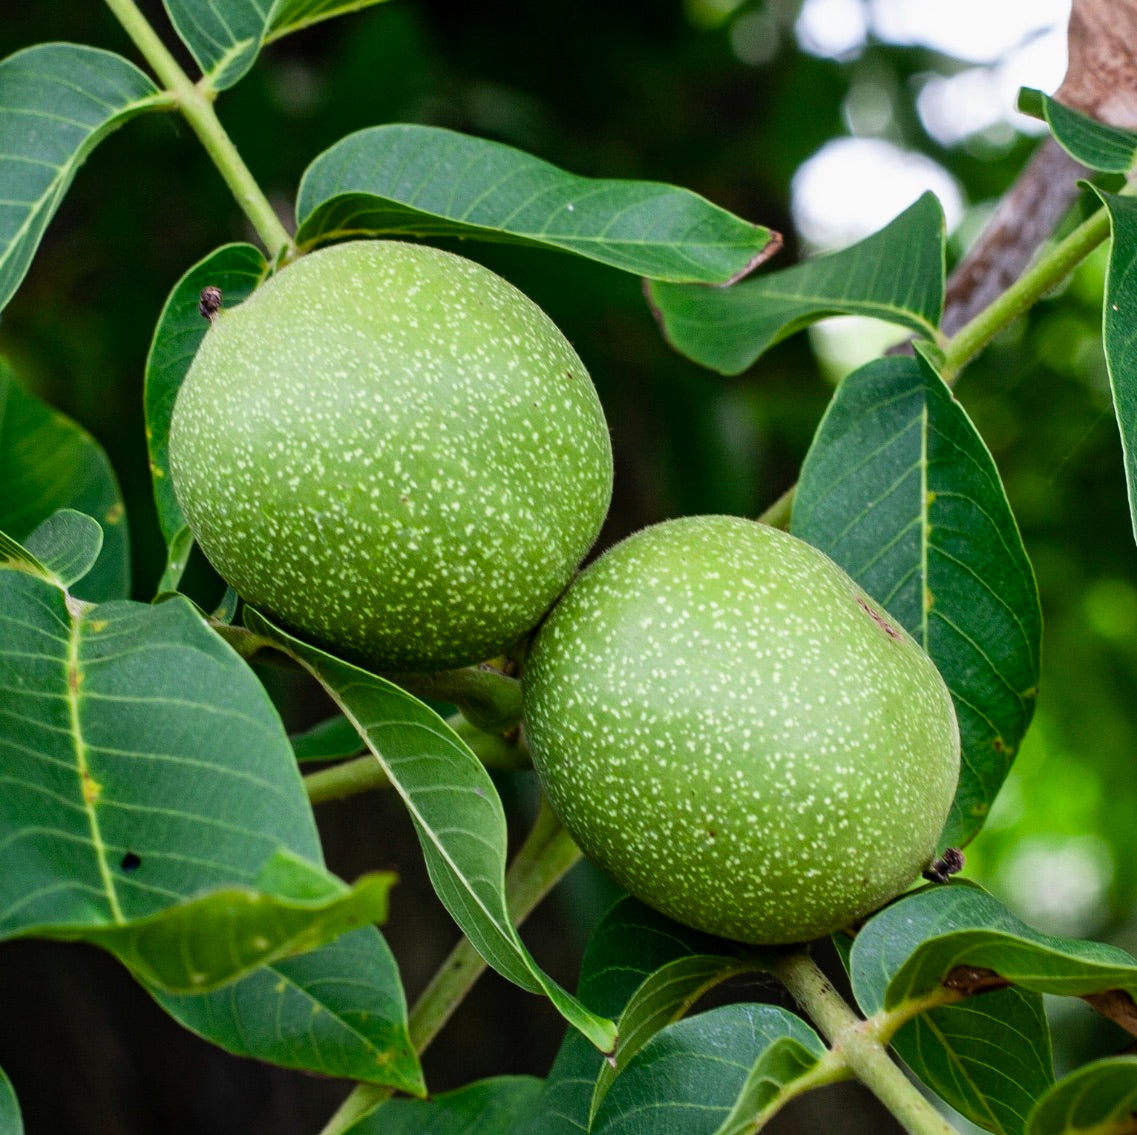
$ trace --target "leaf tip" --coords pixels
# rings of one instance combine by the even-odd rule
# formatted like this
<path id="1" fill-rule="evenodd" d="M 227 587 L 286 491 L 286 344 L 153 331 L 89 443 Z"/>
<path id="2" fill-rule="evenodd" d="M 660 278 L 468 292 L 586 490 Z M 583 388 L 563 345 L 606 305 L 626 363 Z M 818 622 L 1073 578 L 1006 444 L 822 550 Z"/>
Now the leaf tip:
<path id="1" fill-rule="evenodd" d="M 728 287 L 747 277 L 755 270 L 778 254 L 784 246 L 784 238 L 780 232 L 770 229 L 767 242 L 757 254 L 751 258 L 741 270 L 718 286 L 723 287 Z"/>

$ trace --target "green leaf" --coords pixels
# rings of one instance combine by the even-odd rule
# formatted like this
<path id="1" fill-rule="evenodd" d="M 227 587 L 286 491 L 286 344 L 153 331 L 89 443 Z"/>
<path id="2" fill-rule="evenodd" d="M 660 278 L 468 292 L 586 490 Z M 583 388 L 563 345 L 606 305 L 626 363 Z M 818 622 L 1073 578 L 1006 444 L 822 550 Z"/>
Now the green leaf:
<path id="1" fill-rule="evenodd" d="M 1133 317 L 1137 300 L 1137 202 L 1131 198 L 1101 193 L 1111 220 L 1112 238 L 1104 301 L 1104 348 L 1123 449 L 1130 511 L 1134 530 L 1137 535 L 1137 321 Z"/>
<path id="2" fill-rule="evenodd" d="M 319 936 L 376 914 L 388 880 L 371 880 L 345 900 L 341 885 L 325 874 L 313 817 L 282 723 L 254 673 L 208 627 L 189 602 L 178 597 L 154 606 L 119 601 L 79 610 L 57 587 L 22 571 L 0 571 L 0 832 L 0 936 L 36 934 L 95 941 L 119 952 L 130 965 L 144 950 L 148 970 L 177 968 L 190 942 L 207 953 L 226 941 L 200 942 L 202 933 L 226 934 L 238 918 L 270 916 L 269 928 L 286 951 L 313 943 L 296 930 L 300 913 Z M 407 1051 L 405 1006 L 397 972 L 377 931 L 370 931 L 345 953 L 335 944 L 258 970 L 187 1011 L 196 1030 L 225 1047 L 243 1046 L 259 1058 L 320 1071 L 330 1064 L 361 1080 L 387 1076 L 393 1032 Z M 237 1005 L 263 1009 L 256 1030 L 233 1017 Z M 312 988 L 274 992 L 297 966 Z M 373 954 L 367 979 L 356 979 L 363 942 Z M 266 913 L 248 891 L 275 891 L 277 900 Z M 395 1064 L 392 1082 L 405 1087 L 410 1056 Z M 366 1027 L 355 1021 L 361 1001 L 371 1001 Z M 229 951 L 237 971 L 250 961 Z M 371 1019 L 383 1004 L 391 1010 L 384 1020 Z"/>
<path id="3" fill-rule="evenodd" d="M 315 159 L 303 176 L 297 198 L 298 239 L 304 246 L 352 236 L 452 236 L 557 248 L 648 278 L 722 284 L 744 275 L 780 247 L 780 240 L 765 227 L 750 224 L 688 191 L 659 183 L 579 177 L 512 147 L 429 126 L 394 124 L 366 129 L 347 136 Z"/>
<path id="4" fill-rule="evenodd" d="M 345 715 L 351 720 L 406 805 L 420 841 L 431 880 L 442 903 L 489 965 L 525 990 L 546 995 L 565 1018 L 603 1051 L 612 1049 L 616 1036 L 611 1023 L 589 1012 L 542 971 L 527 952 L 509 918 L 504 890 L 507 834 L 503 808 L 489 774 L 466 745 L 434 711 L 393 684 L 293 638 L 249 607 L 244 614 L 248 628 L 277 642 L 322 684 Z"/>
<path id="5" fill-rule="evenodd" d="M 121 494 L 113 469 L 99 444 L 75 423 L 30 395 L 18 384 L 7 362 L 0 360 L 0 529 L 17 541 L 25 541 L 32 531 L 60 509 L 72 509 L 97 519 L 103 530 L 103 547 L 98 559 L 78 590 L 82 598 L 94 601 L 124 597 L 130 592 L 129 537 Z"/>
<path id="6" fill-rule="evenodd" d="M 817 1081 L 809 1079 L 827 1052 L 817 1033 L 792 1013 L 773 1005 L 737 1004 L 711 1010 L 672 1024 L 655 1035 L 616 1079 L 603 1102 L 590 1131 L 596 1135 L 742 1135 L 755 1129 L 782 1104 Z"/>
<path id="7" fill-rule="evenodd" d="M 960 1004 L 930 1009 L 903 1026 L 893 1038 L 892 1046 L 918 1078 L 956 1110 L 978 1126 L 1001 1135 L 1018 1135 L 1025 1130 L 1026 1119 L 1035 1100 L 1054 1083 L 1049 1026 L 1041 994 L 1012 987 L 969 998 Z"/>
<path id="8" fill-rule="evenodd" d="M 206 286 L 220 287 L 225 306 L 235 306 L 249 295 L 268 270 L 262 252 L 249 244 L 230 244 L 217 249 L 191 268 L 175 285 L 159 317 L 146 364 L 145 387 L 145 406 L 150 465 L 159 523 L 167 545 L 167 567 L 158 591 L 176 590 L 192 547 L 192 540 L 176 498 L 169 474 L 168 445 L 169 428 L 176 396 L 210 323 L 198 311 L 199 296 Z"/>
<path id="9" fill-rule="evenodd" d="M 62 588 L 69 589 L 92 570 L 100 554 L 103 542 L 103 532 L 97 521 L 83 513 L 68 509 L 57 512 L 40 524 L 25 540 L 25 547 L 52 575 Z"/>
<path id="10" fill-rule="evenodd" d="M 707 987 L 741 970 L 757 968 L 760 964 L 753 952 L 678 924 L 627 896 L 613 905 L 591 936 L 582 962 L 579 997 L 591 1010 L 618 1021 L 619 1042 L 613 1066 L 577 1033 L 568 1033 L 547 1079 L 535 1112 L 515 1135 L 568 1135 L 589 1130 L 590 1120 L 613 1079 L 655 1031 L 681 1016 Z"/>
<path id="11" fill-rule="evenodd" d="M 338 715 L 322 722 L 300 734 L 290 737 L 296 759 L 300 762 L 337 759 L 355 756 L 363 751 L 364 746 L 354 725 L 344 715 Z"/>
<path id="12" fill-rule="evenodd" d="M 991 895 L 973 885 L 953 882 L 919 891 L 896 902 L 870 920 L 855 939 L 851 955 L 851 977 L 858 1002 L 868 1015 L 880 1008 L 891 1011 L 904 1004 L 943 997 L 947 993 L 994 986 L 978 971 L 989 970 L 1005 982 L 1043 994 L 1088 997 L 1112 991 L 1137 991 L 1137 959 L 1118 947 L 1096 942 L 1060 938 L 1043 934 L 1027 926 Z M 1109 1010 L 1108 1004 L 1098 1001 L 1099 1012 Z"/>
<path id="13" fill-rule="evenodd" d="M 6 1074 L 0 1068 L 0 1131 L 7 1135 L 24 1135 L 24 1128 L 18 1103 L 14 1090 Z"/>
<path id="14" fill-rule="evenodd" d="M 1020 92 L 1019 105 L 1021 110 L 1045 121 L 1057 142 L 1076 160 L 1091 169 L 1103 172 L 1126 173 L 1133 167 L 1137 156 L 1137 133 L 1107 125 L 1083 113 L 1070 108 L 1037 90 L 1025 88 Z"/>
<path id="15" fill-rule="evenodd" d="M 176 994 L 203 992 L 228 984 L 259 967 L 285 957 L 310 951 L 357 927 L 386 920 L 388 891 L 396 879 L 392 873 L 366 874 L 350 889 L 340 886 L 317 897 L 283 894 L 263 879 L 258 887 L 224 887 L 170 906 L 155 915 L 121 924 L 81 929 L 73 936 L 104 948 L 124 962 L 136 977 L 153 989 Z"/>
<path id="16" fill-rule="evenodd" d="M 346 1129 L 344 1135 L 507 1135 L 515 1123 L 530 1110 L 542 1083 L 534 1078 L 517 1076 L 488 1079 L 421 1101 L 388 1100 L 366 1118 Z"/>
<path id="17" fill-rule="evenodd" d="M 213 885 L 255 885 L 257 871 L 281 846 L 319 864 L 320 851 L 312 816 L 283 728 L 263 689 L 245 664 L 207 628 L 188 602 L 176 599 L 155 607 L 118 601 L 78 612 L 62 591 L 24 572 L 1 571 L 0 578 L 0 829 L 9 835 L 0 847 L 0 935 L 94 930 L 147 918 Z"/>
<path id="18" fill-rule="evenodd" d="M 1064 1078 L 1040 1099 L 1031 1115 L 1026 1131 L 1028 1135 L 1130 1135 L 1137 1131 L 1137 1056 L 1118 1056 L 1099 1060 L 1078 1069 Z"/>
<path id="19" fill-rule="evenodd" d="M 619 1041 L 613 1062 L 605 1061 L 600 1067 L 592 1095 L 590 1121 L 594 1118 L 618 1073 L 654 1035 L 680 1017 L 708 990 L 733 975 L 754 968 L 754 963 L 716 953 L 694 955 L 669 962 L 650 975 L 636 991 L 617 1021 Z"/>
<path id="20" fill-rule="evenodd" d="M 927 363 L 911 357 L 891 357 L 872 362 L 847 377 L 839 387 L 807 454 L 793 505 L 792 532 L 825 551 L 909 630 L 935 661 L 953 695 L 960 726 L 963 756 L 959 787 L 941 843 L 960 846 L 980 829 L 1032 717 L 1039 672 L 1041 613 L 1034 578 L 994 462 L 962 407 Z"/>
<path id="21" fill-rule="evenodd" d="M 184 1026 L 234 1054 L 323 1075 L 390 1086 L 420 1096 L 425 1094 L 422 1072 L 408 1034 L 405 1003 L 396 962 L 380 932 L 374 927 L 361 927 L 316 950 L 263 967 L 242 980 L 209 994 L 177 996 L 150 990 L 160 1005 Z"/>
<path id="22" fill-rule="evenodd" d="M 1053 1084 L 1048 1033 L 1041 1005 L 1015 1004 L 995 990 L 1009 983 L 1034 998 L 1042 994 L 1079 996 L 1130 1031 L 1136 1031 L 1132 997 L 1137 988 L 1137 960 L 1118 948 L 1097 943 L 1055 938 L 1030 929 L 983 890 L 962 882 L 918 892 L 881 912 L 862 929 L 851 950 L 850 969 L 856 998 L 868 1015 L 883 1009 L 907 1015 L 922 1011 L 932 1022 L 920 1035 L 908 1037 L 907 1060 L 917 1045 L 931 1041 L 941 1048 L 923 1052 L 913 1066 L 932 1087 L 975 1121 L 993 1131 L 1022 1132 L 1032 1103 Z M 936 1024 L 952 1014 L 950 1044 L 944 1042 Z M 963 1012 L 975 1014 L 960 1026 Z"/>
<path id="23" fill-rule="evenodd" d="M 222 5 L 206 0 L 165 0 L 166 9 L 178 33 L 214 89 L 226 89 L 239 81 L 252 67 L 265 44 L 319 21 L 372 6 L 382 0 L 228 0 Z"/>
<path id="24" fill-rule="evenodd" d="M 927 192 L 885 228 L 845 250 L 721 289 L 653 283 L 647 292 L 666 339 L 678 351 L 700 364 L 729 375 L 743 372 L 776 343 L 826 316 L 854 314 L 883 319 L 933 340 L 942 311 L 944 291 L 944 217 L 938 200 Z"/>
<path id="25" fill-rule="evenodd" d="M 28 572 L 58 587 L 58 581 L 51 570 L 42 563 L 22 545 L 0 530 L 0 567 Z"/>
<path id="26" fill-rule="evenodd" d="M 0 61 L 0 310 L 7 304 L 24 277 L 47 226 L 59 206 L 78 169 L 97 143 L 132 116 L 167 105 L 165 97 L 142 71 L 118 55 L 92 47 L 62 43 L 33 45 Z"/>

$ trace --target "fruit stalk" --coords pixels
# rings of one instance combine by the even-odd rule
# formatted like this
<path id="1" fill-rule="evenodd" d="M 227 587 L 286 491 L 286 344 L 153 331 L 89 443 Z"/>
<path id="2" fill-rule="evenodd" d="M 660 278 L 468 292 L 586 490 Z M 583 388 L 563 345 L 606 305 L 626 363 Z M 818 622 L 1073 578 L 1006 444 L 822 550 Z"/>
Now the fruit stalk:
<path id="1" fill-rule="evenodd" d="M 151 25 L 132 0 L 105 0 L 107 5 L 159 79 L 175 97 L 179 109 L 219 171 L 273 260 L 295 254 L 295 245 L 217 117 L 209 94 L 192 81 L 165 46 Z"/>
<path id="2" fill-rule="evenodd" d="M 499 734 L 515 728 L 519 723 L 523 712 L 520 681 L 490 667 L 479 665 L 455 670 L 410 674 L 389 673 L 382 675 L 418 698 L 451 703 L 459 708 L 472 725 L 486 733 Z"/>
<path id="3" fill-rule="evenodd" d="M 514 924 L 519 925 L 579 860 L 581 853 L 542 795 L 533 827 L 506 874 L 505 889 L 508 913 Z M 442 963 L 410 1012 L 408 1021 L 410 1038 L 416 1052 L 423 1052 L 445 1024 L 485 969 L 486 963 L 467 939 L 463 938 Z M 352 1091 L 319 1135 L 340 1135 L 373 1111 L 392 1094 L 393 1089 L 361 1083 Z"/>
<path id="4" fill-rule="evenodd" d="M 857 1078 L 868 1087 L 911 1135 L 958 1135 L 908 1079 L 889 1055 L 878 1034 L 876 1018 L 865 1020 L 856 1015 L 806 951 L 796 950 L 783 956 L 773 969 L 802 1010 L 811 1018 L 831 1046 Z"/>

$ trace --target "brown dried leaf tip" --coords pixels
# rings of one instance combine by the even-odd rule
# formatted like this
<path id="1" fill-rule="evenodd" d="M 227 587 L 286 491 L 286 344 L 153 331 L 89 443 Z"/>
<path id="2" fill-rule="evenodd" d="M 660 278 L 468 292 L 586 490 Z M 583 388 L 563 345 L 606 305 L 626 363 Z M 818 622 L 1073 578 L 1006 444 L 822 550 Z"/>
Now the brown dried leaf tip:
<path id="1" fill-rule="evenodd" d="M 1112 989 L 1093 994 L 1083 995 L 1083 999 L 1098 1013 L 1110 1019 L 1131 1034 L 1137 1035 L 1137 1007 L 1130 993 L 1121 989 Z"/>
<path id="2" fill-rule="evenodd" d="M 965 857 L 962 851 L 957 848 L 949 848 L 926 869 L 922 873 L 923 878 L 935 883 L 946 883 L 951 876 L 958 873 L 964 867 Z"/>
<path id="3" fill-rule="evenodd" d="M 222 291 L 216 286 L 210 285 L 202 289 L 199 298 L 198 310 L 202 317 L 210 320 L 211 324 L 215 323 L 222 304 Z"/>

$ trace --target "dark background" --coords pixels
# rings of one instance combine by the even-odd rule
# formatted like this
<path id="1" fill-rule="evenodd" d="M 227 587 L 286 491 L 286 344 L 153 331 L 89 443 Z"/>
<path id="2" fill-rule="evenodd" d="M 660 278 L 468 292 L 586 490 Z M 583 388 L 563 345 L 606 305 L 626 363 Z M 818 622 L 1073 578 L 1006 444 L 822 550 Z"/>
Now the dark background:
<path id="1" fill-rule="evenodd" d="M 923 131 L 913 100 L 923 75 L 956 71 L 963 64 L 918 48 L 874 44 L 843 62 L 802 54 L 793 36 L 794 3 L 743 4 L 734 17 L 765 10 L 776 45 L 762 66 L 745 65 L 730 50 L 730 20 L 698 21 L 679 0 L 501 0 L 460 6 L 433 0 L 396 1 L 317 27 L 272 46 L 245 81 L 219 99 L 219 113 L 251 168 L 285 216 L 306 163 L 348 131 L 386 121 L 430 122 L 509 142 L 579 174 L 673 181 L 787 235 L 781 266 L 800 255 L 789 210 L 792 173 L 827 140 L 848 133 L 842 105 L 864 83 L 892 92 L 888 139 L 932 156 L 955 174 L 972 206 L 992 200 L 1012 181 L 1033 141 L 980 141 L 946 152 Z M 999 462 L 1039 578 L 1047 621 L 1044 684 L 1038 720 L 991 826 L 969 850 L 968 873 L 1052 928 L 1135 944 L 1137 737 L 1129 708 L 1137 664 L 1137 615 L 1133 539 L 1100 342 L 1101 257 L 999 340 L 957 387 Z M 142 415 L 142 374 L 152 328 L 168 291 L 190 265 L 220 244 L 253 236 L 187 128 L 172 116 L 137 119 L 103 143 L 81 171 L 22 288 L 0 319 L 0 348 L 32 390 L 87 427 L 107 449 L 122 481 L 134 543 L 136 598 L 151 598 L 164 560 L 150 493 Z M 612 512 L 599 546 L 663 517 L 709 511 L 756 515 L 791 484 L 832 388 L 805 335 L 788 340 L 736 380 L 710 374 L 670 353 L 657 335 L 636 279 L 563 255 L 492 246 L 464 248 L 528 291 L 554 317 L 589 365 L 612 426 L 618 473 Z M 230 1058 L 168 1022 L 111 959 L 81 947 L 18 941 L 0 946 L 0 1060 L 19 1093 L 29 1134 L 316 1133 L 347 1087 Z M 375 795 L 318 809 L 331 866 L 349 879 L 368 867 L 395 866 L 401 875 L 388 932 L 412 999 L 457 935 L 429 891 L 409 825 L 392 799 Z M 437 1091 L 489 1073 L 546 1072 L 562 1028 L 546 1004 L 487 976 L 426 1056 L 428 1083 Z M 587 869 L 579 869 L 525 929 L 537 958 L 571 987 L 584 937 L 610 893 Z M 87 42 L 137 56 L 102 5 L 48 0 L 0 20 L 0 56 L 44 39 Z M 805 1097 L 777 1120 L 777 1132 L 886 1132 L 891 1122 L 854 1086 Z M 1079 1002 L 1063 1009 L 1059 1064 L 1122 1046 Z M 272 678 L 283 714 L 297 728 L 326 712 L 312 690 Z M 532 798 L 527 777 L 502 778 L 512 815 L 524 818 Z M 189 578 L 206 596 L 215 583 L 200 563 Z M 777 999 L 777 990 L 764 984 L 740 992 Z M 164 29 L 160 6 L 142 5 Z"/>

